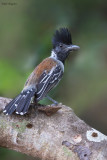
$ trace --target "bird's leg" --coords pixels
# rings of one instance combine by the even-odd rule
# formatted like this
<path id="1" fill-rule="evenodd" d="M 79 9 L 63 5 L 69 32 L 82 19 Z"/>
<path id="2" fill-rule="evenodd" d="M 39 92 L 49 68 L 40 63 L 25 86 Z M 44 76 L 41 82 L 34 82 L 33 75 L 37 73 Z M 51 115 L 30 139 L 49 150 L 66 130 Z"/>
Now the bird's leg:
<path id="1" fill-rule="evenodd" d="M 51 101 L 54 103 L 51 105 L 58 105 L 58 102 L 53 99 L 47 95 L 46 98 L 47 98 Z"/>
<path id="2" fill-rule="evenodd" d="M 32 97 L 32 101 L 31 105 L 35 113 L 36 116 L 38 113 L 38 107 L 39 105 L 37 101 L 36 100 L 35 94 L 33 98 Z"/>

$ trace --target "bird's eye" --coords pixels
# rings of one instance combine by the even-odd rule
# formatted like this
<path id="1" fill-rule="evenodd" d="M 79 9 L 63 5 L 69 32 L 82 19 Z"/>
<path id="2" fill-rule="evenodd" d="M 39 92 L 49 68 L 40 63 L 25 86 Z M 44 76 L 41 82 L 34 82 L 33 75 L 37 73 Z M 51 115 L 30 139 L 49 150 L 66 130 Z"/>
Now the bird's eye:
<path id="1" fill-rule="evenodd" d="M 61 49 L 63 46 L 62 44 L 59 45 Z"/>

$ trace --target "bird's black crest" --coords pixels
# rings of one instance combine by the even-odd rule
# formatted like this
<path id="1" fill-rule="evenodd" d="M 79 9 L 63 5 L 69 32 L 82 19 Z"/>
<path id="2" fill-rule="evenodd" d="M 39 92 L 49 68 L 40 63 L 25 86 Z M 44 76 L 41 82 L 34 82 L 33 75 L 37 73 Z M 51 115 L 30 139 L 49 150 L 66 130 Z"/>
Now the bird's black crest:
<path id="1" fill-rule="evenodd" d="M 67 44 L 67 45 L 72 44 L 71 34 L 67 28 L 60 28 L 58 31 L 57 29 L 54 35 L 52 40 L 53 48 L 57 47 L 55 46 L 58 45 L 58 43 L 62 43 Z"/>

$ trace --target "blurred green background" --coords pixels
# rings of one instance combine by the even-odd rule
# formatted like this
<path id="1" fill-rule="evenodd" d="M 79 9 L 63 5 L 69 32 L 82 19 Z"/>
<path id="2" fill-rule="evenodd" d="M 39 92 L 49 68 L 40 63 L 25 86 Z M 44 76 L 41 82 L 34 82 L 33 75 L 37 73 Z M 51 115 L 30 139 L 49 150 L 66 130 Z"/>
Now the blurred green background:
<path id="1" fill-rule="evenodd" d="M 60 27 L 68 27 L 72 35 L 73 43 L 80 46 L 80 51 L 69 56 L 68 60 L 66 61 L 65 68 L 65 72 L 64 76 L 62 80 L 57 88 L 53 90 L 50 94 L 53 98 L 62 103 L 72 107 L 75 112 L 81 119 L 85 120 L 88 124 L 97 129 L 101 131 L 102 133 L 107 134 L 107 0 L 80 0 L 56 0 L 52 1 L 48 0 L 31 0 L 27 1 L 23 0 L 0 0 L 0 96 L 12 98 L 16 96 L 22 89 L 27 77 L 32 71 L 37 64 L 41 62 L 41 60 L 50 55 L 52 47 L 51 41 L 54 31 Z M 18 160 L 20 159 L 27 160 L 31 160 L 31 157 L 26 156 L 16 152 L 5 149 L 0 149 L 0 160 L 6 160 L 9 158 Z M 40 103 L 51 103 L 45 99 Z"/>

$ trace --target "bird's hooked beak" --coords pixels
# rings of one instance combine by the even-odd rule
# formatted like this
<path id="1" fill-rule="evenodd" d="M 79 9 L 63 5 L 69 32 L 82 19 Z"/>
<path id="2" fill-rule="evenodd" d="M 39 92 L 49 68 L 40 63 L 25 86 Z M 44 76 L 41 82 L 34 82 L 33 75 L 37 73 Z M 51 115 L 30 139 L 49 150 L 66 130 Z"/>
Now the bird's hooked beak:
<path id="1" fill-rule="evenodd" d="M 75 45 L 68 45 L 67 49 L 69 52 L 79 50 L 81 48 L 79 46 Z"/>

